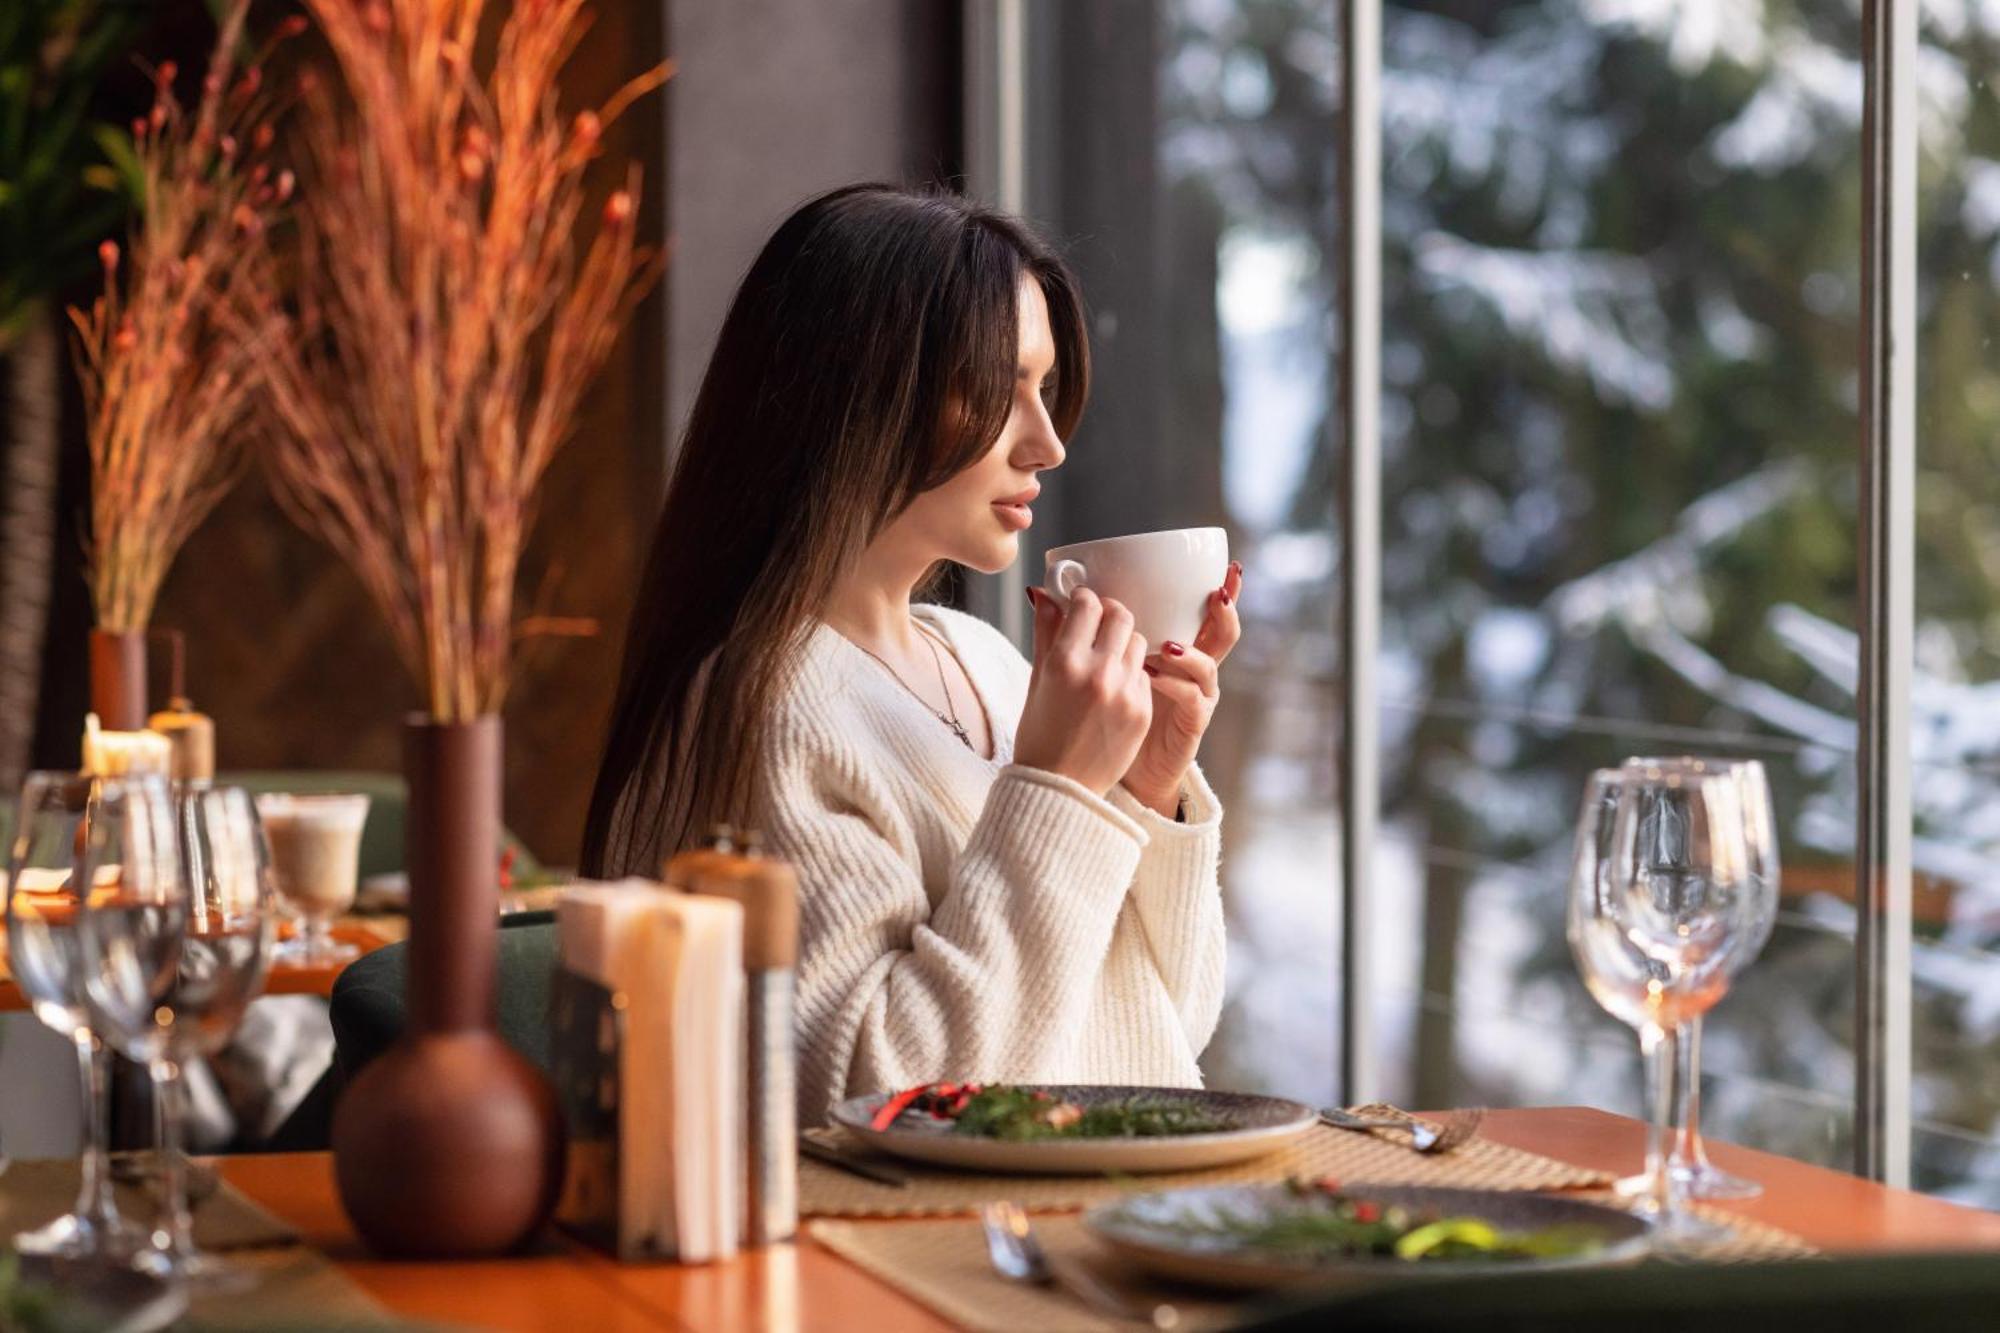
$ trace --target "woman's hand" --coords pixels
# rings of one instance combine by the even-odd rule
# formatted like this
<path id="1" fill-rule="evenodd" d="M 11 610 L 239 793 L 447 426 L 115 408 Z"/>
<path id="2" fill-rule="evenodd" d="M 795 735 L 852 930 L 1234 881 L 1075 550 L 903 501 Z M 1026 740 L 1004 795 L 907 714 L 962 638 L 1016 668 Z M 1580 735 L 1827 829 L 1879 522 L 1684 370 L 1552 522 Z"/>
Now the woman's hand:
<path id="1" fill-rule="evenodd" d="M 1193 762 L 1219 698 L 1219 666 L 1240 639 L 1241 627 L 1236 602 L 1241 590 L 1242 566 L 1231 561 L 1223 587 L 1211 593 L 1204 623 L 1193 644 L 1162 643 L 1158 654 L 1147 659 L 1145 667 L 1155 697 L 1150 728 L 1129 770 L 1123 775 L 1123 784 L 1136 800 L 1169 819 L 1176 816 L 1187 770 Z"/>
<path id="2" fill-rule="evenodd" d="M 1132 615 L 1124 606 L 1081 587 L 1071 598 L 1067 613 L 1041 589 L 1028 590 L 1036 609 L 1033 670 L 1016 738 L 1014 757 L 1017 762 L 1068 777 L 1100 795 L 1109 791 L 1132 765 L 1154 715 L 1151 682 L 1145 671 L 1146 641 L 1134 632 Z"/>

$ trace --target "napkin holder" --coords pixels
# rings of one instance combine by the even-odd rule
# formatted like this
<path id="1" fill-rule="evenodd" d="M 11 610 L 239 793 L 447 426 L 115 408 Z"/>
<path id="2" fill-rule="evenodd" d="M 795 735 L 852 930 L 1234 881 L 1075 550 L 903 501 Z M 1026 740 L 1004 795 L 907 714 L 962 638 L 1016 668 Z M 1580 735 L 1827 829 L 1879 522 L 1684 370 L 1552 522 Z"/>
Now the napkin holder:
<path id="1" fill-rule="evenodd" d="M 557 1223 L 577 1238 L 623 1261 L 672 1259 L 649 1238 L 621 1235 L 621 1056 L 624 1043 L 627 997 L 559 965 L 554 974 L 551 996 L 551 1032 L 557 1094 L 568 1130 L 565 1184 L 556 1212 Z"/>

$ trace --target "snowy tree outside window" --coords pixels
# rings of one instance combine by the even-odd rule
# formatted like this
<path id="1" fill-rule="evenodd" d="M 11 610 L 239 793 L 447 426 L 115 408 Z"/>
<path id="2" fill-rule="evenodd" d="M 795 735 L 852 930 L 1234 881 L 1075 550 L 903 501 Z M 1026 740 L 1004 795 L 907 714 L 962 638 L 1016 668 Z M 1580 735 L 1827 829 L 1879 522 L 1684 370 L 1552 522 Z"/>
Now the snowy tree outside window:
<path id="1" fill-rule="evenodd" d="M 1851 1159 L 1860 57 L 1858 5 L 1848 0 L 1391 0 L 1384 15 L 1383 839 L 1375 884 L 1378 1039 L 1393 1096 L 1412 1104 L 1586 1102 L 1637 1113 L 1640 1081 L 1630 1039 L 1582 991 L 1561 933 L 1569 842 L 1585 774 L 1633 753 L 1698 753 L 1762 758 L 1772 775 L 1786 870 L 1782 920 L 1763 958 L 1710 1016 L 1704 1125 L 1715 1135 L 1838 1166 Z M 1205 1062 L 1213 1079 L 1321 1100 L 1334 1094 L 1337 648 L 1335 201 L 1339 52 L 1333 0 L 1042 0 L 1038 21 L 1054 36 L 1038 67 L 1035 210 L 1073 247 L 1092 304 L 1101 378 L 1042 542 L 1196 522 L 1224 522 L 1247 565 L 1246 636 L 1204 761 L 1231 811 L 1225 884 L 1234 948 L 1230 1005 Z M 1921 1188 L 2000 1207 L 2000 486 L 2000 102 L 2000 4 L 1928 0 L 1923 5 L 1917 694 L 1912 705 L 1917 868 L 1915 1174 Z"/>

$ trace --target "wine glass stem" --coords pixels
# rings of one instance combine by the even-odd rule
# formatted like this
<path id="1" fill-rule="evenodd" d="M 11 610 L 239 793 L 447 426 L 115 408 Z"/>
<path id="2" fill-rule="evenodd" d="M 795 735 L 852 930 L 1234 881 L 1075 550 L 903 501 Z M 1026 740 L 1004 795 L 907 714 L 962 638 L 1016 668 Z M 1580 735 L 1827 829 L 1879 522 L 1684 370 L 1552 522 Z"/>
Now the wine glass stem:
<path id="1" fill-rule="evenodd" d="M 177 1260 L 185 1258 L 194 1252 L 191 1213 L 188 1205 L 183 1140 L 185 1087 L 179 1061 L 163 1056 L 151 1062 L 150 1069 L 159 1106 L 160 1143 L 159 1148 L 162 1161 L 164 1203 L 163 1210 L 164 1235 L 156 1235 L 154 1242 Z"/>
<path id="2" fill-rule="evenodd" d="M 330 924 L 326 917 L 308 914 L 303 920 L 302 933 L 304 940 L 304 961 L 307 966 L 318 966 L 327 963 L 330 946 Z"/>
<path id="3" fill-rule="evenodd" d="M 80 1161 L 80 1185 L 75 1214 L 98 1226 L 116 1223 L 117 1214 L 111 1191 L 108 1154 L 108 1092 L 109 1054 L 86 1027 L 73 1032 L 83 1090 L 85 1139 Z"/>
<path id="4" fill-rule="evenodd" d="M 1672 1216 L 1674 1209 L 1673 1191 L 1668 1166 L 1677 1042 L 1672 1032 L 1656 1024 L 1648 1024 L 1641 1028 L 1640 1036 L 1645 1073 L 1648 1120 L 1645 1174 L 1649 1183 L 1646 1193 L 1652 1205 L 1663 1220 Z"/>
<path id="5" fill-rule="evenodd" d="M 1676 1085 L 1676 1117 L 1672 1135 L 1672 1159 L 1685 1167 L 1699 1167 L 1704 1159 L 1699 1132 L 1700 1104 L 1700 1049 L 1701 1019 L 1696 1017 L 1679 1024 L 1675 1033 L 1677 1052 Z"/>

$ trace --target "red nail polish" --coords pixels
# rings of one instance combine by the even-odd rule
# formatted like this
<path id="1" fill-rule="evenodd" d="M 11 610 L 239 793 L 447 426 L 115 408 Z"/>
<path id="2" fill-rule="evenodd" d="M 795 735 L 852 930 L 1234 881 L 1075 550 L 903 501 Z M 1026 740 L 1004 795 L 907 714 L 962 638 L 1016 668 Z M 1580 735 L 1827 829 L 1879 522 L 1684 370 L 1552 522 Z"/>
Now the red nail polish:
<path id="1" fill-rule="evenodd" d="M 1243 570 L 1243 566 L 1241 562 L 1232 560 L 1228 567 L 1228 573 L 1241 577 Z"/>
<path id="2" fill-rule="evenodd" d="M 1157 677 L 1159 673 L 1158 669 L 1150 665 L 1144 665 L 1142 670 L 1150 677 Z"/>
<path id="3" fill-rule="evenodd" d="M 1184 655 L 1185 651 L 1183 646 L 1169 640 L 1162 645 L 1162 649 L 1168 656 L 1179 657 Z"/>
<path id="4" fill-rule="evenodd" d="M 1225 607 L 1232 605 L 1233 599 L 1227 591 L 1222 591 L 1219 595 L 1220 604 Z"/>

